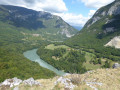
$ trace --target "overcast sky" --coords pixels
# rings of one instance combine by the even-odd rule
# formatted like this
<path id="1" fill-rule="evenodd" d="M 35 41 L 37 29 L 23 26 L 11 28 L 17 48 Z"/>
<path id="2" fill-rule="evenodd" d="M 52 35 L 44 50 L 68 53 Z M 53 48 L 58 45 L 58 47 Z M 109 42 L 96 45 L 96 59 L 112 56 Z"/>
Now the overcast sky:
<path id="1" fill-rule="evenodd" d="M 39 11 L 46 11 L 54 14 L 57 15 L 61 16 L 63 19 L 71 25 L 74 26 L 78 26 L 82 27 L 86 22 L 95 12 L 95 11 L 101 7 L 106 5 L 114 1 L 115 0 L 0 0 L 0 4 L 8 5 L 12 5 L 26 7 L 26 8 L 33 9 Z"/>

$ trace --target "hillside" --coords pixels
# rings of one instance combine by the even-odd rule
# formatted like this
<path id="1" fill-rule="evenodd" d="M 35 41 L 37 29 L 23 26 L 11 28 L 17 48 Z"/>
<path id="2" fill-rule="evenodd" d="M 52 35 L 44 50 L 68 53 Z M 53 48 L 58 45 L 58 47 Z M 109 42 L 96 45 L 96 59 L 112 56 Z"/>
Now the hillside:
<path id="1" fill-rule="evenodd" d="M 59 17 L 46 12 L 40 11 L 40 12 L 29 9 L 28 9 L 21 7 L 6 5 L 0 5 L 0 82 L 1 82 L 6 79 L 9 78 L 17 77 L 21 79 L 26 79 L 32 77 L 36 79 L 45 78 L 49 78 L 55 76 L 56 74 L 51 71 L 40 66 L 38 63 L 34 62 L 31 61 L 24 57 L 23 52 L 30 50 L 34 48 L 38 48 L 41 44 L 46 43 L 51 43 L 47 41 L 55 41 L 60 42 L 72 36 L 76 33 L 77 33 L 77 30 L 72 27 L 64 21 Z"/>
<path id="2" fill-rule="evenodd" d="M 6 24 L 6 23 L 15 27 L 18 31 L 22 32 L 23 35 L 27 35 L 31 36 L 33 35 L 34 37 L 38 37 L 44 40 L 55 41 L 62 41 L 72 36 L 77 33 L 77 30 L 75 29 L 64 21 L 63 21 L 61 17 L 53 15 L 47 12 L 41 11 L 37 12 L 39 11 L 33 11 L 35 10 L 28 9 L 21 7 L 5 5 L 0 5 L 0 21 L 5 24 Z"/>
<path id="3" fill-rule="evenodd" d="M 120 35 L 120 24 L 119 26 L 120 22 L 120 2 L 119 0 L 115 0 L 114 2 L 108 5 L 103 7 L 96 11 L 96 12 L 90 20 L 88 20 L 88 21 L 83 28 L 78 34 L 67 40 L 66 41 L 65 43 L 70 46 L 76 48 L 80 48 L 84 49 L 88 51 L 96 54 L 98 58 L 107 58 L 114 61 L 119 61 L 120 57 L 118 56 L 120 56 L 119 49 L 114 50 L 115 44 L 111 46 L 114 46 L 112 47 L 105 47 L 105 45 L 115 37 Z M 91 50 L 92 48 L 92 52 Z"/>
<path id="4" fill-rule="evenodd" d="M 42 89 L 43 90 L 119 90 L 120 86 L 120 68 L 116 68 L 118 69 L 101 69 L 90 71 L 84 74 L 68 74 L 64 76 L 60 77 L 59 76 L 49 79 L 39 79 L 35 81 L 31 78 L 24 81 L 14 78 L 9 80 L 5 80 L 7 81 L 14 80 L 12 83 L 7 86 L 8 85 L 4 85 L 5 83 L 4 81 L 3 85 L 1 82 L 0 89 L 5 90 L 15 89 L 24 90 L 36 90 L 34 89 L 38 90 Z M 15 81 L 19 81 L 17 85 Z M 11 89 L 9 86 L 9 85 L 11 85 Z M 12 84 L 13 82 L 13 86 Z"/>
<path id="5" fill-rule="evenodd" d="M 85 25 L 79 32 L 64 21 L 59 17 L 46 12 L 40 12 L 20 7 L 5 5 L 0 5 L 0 64 L 0 83 L 0 89 L 5 90 L 13 89 L 27 90 L 42 89 L 42 90 L 46 89 L 51 90 L 51 89 L 56 90 L 67 90 L 71 89 L 80 90 L 93 90 L 91 89 L 100 90 L 112 90 L 114 89 L 119 90 L 120 86 L 119 87 L 120 81 L 119 73 L 120 75 L 119 69 L 111 69 L 114 63 L 120 63 L 120 49 L 116 49 L 116 46 L 119 47 L 120 25 L 119 27 L 120 21 L 120 1 L 117 0 L 112 3 L 99 9 L 89 21 Z M 38 48 L 37 54 L 41 57 L 40 58 L 57 69 L 67 73 L 67 75 L 62 76 L 58 76 L 53 72 L 49 70 L 42 67 L 36 62 L 31 61 L 24 57 L 23 52 L 33 49 L 35 49 Z M 104 69 L 108 67 L 110 69 Z M 16 82 L 20 82 L 17 85 Z"/>

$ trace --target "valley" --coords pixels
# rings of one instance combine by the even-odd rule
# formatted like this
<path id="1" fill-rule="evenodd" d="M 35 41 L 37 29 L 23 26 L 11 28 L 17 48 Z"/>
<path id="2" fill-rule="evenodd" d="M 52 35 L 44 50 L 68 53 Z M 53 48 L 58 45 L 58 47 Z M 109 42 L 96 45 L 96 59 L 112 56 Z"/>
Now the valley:
<path id="1" fill-rule="evenodd" d="M 41 11 L 37 11 L 29 9 L 23 7 L 8 5 L 0 5 L 0 90 L 14 90 L 15 87 L 21 90 L 40 90 L 38 89 L 45 90 L 85 90 L 119 90 L 120 86 L 119 87 L 120 81 L 119 73 L 120 65 L 120 28 L 119 24 L 120 24 L 120 0 L 116 0 L 108 5 L 102 7 L 96 11 L 94 15 L 87 21 L 83 28 L 79 31 L 71 26 L 60 17 L 55 15 L 48 12 Z M 14 84 L 18 81 L 20 81 L 19 85 Z"/>
<path id="2" fill-rule="evenodd" d="M 26 79 L 32 77 L 35 79 L 42 78 L 47 78 L 54 77 L 56 74 L 53 72 L 40 66 L 37 62 L 30 61 L 30 60 L 24 57 L 23 53 L 28 50 L 39 48 L 40 45 L 46 43 L 50 43 L 50 41 L 62 41 L 67 38 L 69 38 L 66 36 L 69 36 L 74 35 L 77 31 L 66 23 L 60 17 L 52 15 L 49 13 L 44 12 L 40 12 L 28 9 L 21 7 L 6 5 L 0 5 L 0 82 L 1 82 L 8 78 L 12 78 L 17 77 L 21 79 Z M 44 25 L 43 26 L 42 21 L 44 21 Z M 49 75 L 47 74 L 48 72 L 49 74 Z M 69 31 L 68 29 L 69 27 Z"/>
<path id="3" fill-rule="evenodd" d="M 101 68 L 105 67 L 105 66 L 108 60 L 109 62 L 109 68 L 111 67 L 112 69 L 113 64 L 117 62 L 110 60 L 106 58 L 100 58 L 96 56 L 95 52 L 92 52 L 86 51 L 83 49 L 77 49 L 69 47 L 65 45 L 60 45 L 51 44 L 44 46 L 40 48 L 39 48 L 37 52 L 39 56 L 42 56 L 40 57 L 46 60 L 44 61 L 46 61 L 54 66 L 59 69 L 62 67 L 57 66 L 57 63 L 61 63 L 59 62 L 64 63 L 62 62 L 66 63 L 67 62 L 62 60 L 64 60 L 68 57 L 70 53 L 74 53 L 78 52 L 80 55 L 80 52 L 82 56 L 85 57 L 85 60 L 81 66 L 85 67 L 87 70 L 92 70 Z M 64 51 L 65 52 L 62 52 L 62 48 Z M 73 59 L 74 61 L 74 58 L 72 58 Z M 71 64 L 70 67 L 72 66 Z M 76 55 L 75 59 L 76 57 L 77 57 Z M 77 60 L 79 60 L 78 58 Z M 61 64 L 60 66 L 62 66 Z M 76 73 L 75 71 L 74 73 Z M 45 53 L 46 52 L 48 53 Z"/>
<path id="4" fill-rule="evenodd" d="M 39 56 L 38 56 L 36 52 L 37 52 L 38 49 L 32 49 L 34 50 L 30 50 L 23 53 L 25 57 L 32 61 L 39 63 L 39 65 L 52 71 L 58 75 L 60 75 L 61 76 L 65 74 L 65 72 L 61 71 L 58 70 L 49 64 L 48 64 L 43 60 L 41 60 Z"/>

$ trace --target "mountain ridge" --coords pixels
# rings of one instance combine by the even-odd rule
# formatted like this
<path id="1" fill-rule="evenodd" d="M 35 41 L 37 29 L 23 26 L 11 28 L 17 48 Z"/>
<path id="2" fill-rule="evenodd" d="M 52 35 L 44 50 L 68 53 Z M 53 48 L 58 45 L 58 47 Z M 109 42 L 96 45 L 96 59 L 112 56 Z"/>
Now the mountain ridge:
<path id="1" fill-rule="evenodd" d="M 68 38 L 71 37 L 78 32 L 78 31 L 71 26 L 67 23 L 60 17 L 55 15 L 53 15 L 50 13 L 42 11 L 37 11 L 21 7 L 8 5 L 0 5 L 0 10 L 1 16 L 0 14 L 0 19 L 2 22 L 6 22 L 11 25 L 16 26 L 14 27 L 26 29 L 30 31 L 35 31 L 35 33 L 37 33 L 41 35 L 42 37 L 47 39 L 51 38 L 51 39 L 51 40 L 55 38 L 58 39 L 55 41 L 59 40 L 60 40 L 60 41 Z M 54 37 L 52 38 L 50 37 Z"/>
<path id="2" fill-rule="evenodd" d="M 69 39 L 65 41 L 67 45 L 75 48 L 82 48 L 90 52 L 92 51 L 89 49 L 92 49 L 95 54 L 96 52 L 97 57 L 104 58 L 102 57 L 107 58 L 111 60 L 115 60 L 118 61 L 119 59 L 118 55 L 120 55 L 120 53 L 117 54 L 116 52 L 119 52 L 119 48 L 118 50 L 115 50 L 114 46 L 112 47 L 107 47 L 103 46 L 105 45 L 112 39 L 117 36 L 120 36 L 120 24 L 119 26 L 120 22 L 120 1 L 118 0 L 117 0 L 113 2 L 112 3 L 101 8 L 96 11 L 96 12 L 91 19 L 89 19 L 87 23 L 85 25 L 82 30 L 78 32 L 78 34 Z M 117 55 L 117 59 L 116 57 Z"/>

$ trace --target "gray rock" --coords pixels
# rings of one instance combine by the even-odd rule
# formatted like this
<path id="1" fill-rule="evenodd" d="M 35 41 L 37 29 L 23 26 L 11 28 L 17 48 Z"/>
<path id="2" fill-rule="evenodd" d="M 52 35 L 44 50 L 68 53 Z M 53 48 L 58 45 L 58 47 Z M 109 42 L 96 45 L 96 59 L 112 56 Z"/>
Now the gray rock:
<path id="1" fill-rule="evenodd" d="M 55 83 L 56 86 L 59 82 L 60 83 L 64 84 L 65 88 L 70 89 L 68 90 L 73 90 L 75 86 L 76 85 L 73 85 L 70 79 L 66 78 L 60 77 Z"/>
<path id="2" fill-rule="evenodd" d="M 116 2 L 110 9 L 109 8 L 108 15 L 116 15 L 120 14 L 120 2 Z"/>
<path id="3" fill-rule="evenodd" d="M 20 90 L 18 89 L 20 88 L 16 87 L 12 90 Z"/>
<path id="4" fill-rule="evenodd" d="M 4 86 L 10 86 L 11 87 L 19 85 L 21 82 L 22 84 L 22 80 L 15 77 L 15 78 L 10 79 L 6 79 L 5 81 L 1 83 L 1 87 L 2 86 L 6 85 Z"/>
<path id="5" fill-rule="evenodd" d="M 110 28 L 106 28 L 104 31 L 105 34 L 110 32 L 114 32 L 116 29 L 113 27 L 108 27 Z"/>
<path id="6" fill-rule="evenodd" d="M 108 42 L 105 46 L 109 46 L 117 48 L 120 48 L 120 36 L 117 36 L 115 37 Z"/>
<path id="7" fill-rule="evenodd" d="M 40 82 L 36 81 L 32 78 L 30 78 L 26 80 L 22 81 L 22 80 L 15 77 L 15 78 L 10 79 L 6 79 L 5 81 L 0 84 L 0 86 L 8 86 L 12 87 L 20 85 L 22 83 L 24 83 L 26 85 L 31 85 L 29 86 L 36 85 L 41 85 Z M 19 90 L 19 88 L 15 87 L 14 90 Z"/>
<path id="8" fill-rule="evenodd" d="M 58 31 L 57 33 L 63 35 L 67 35 L 65 36 L 69 38 L 73 36 L 74 36 L 74 34 L 70 34 L 69 30 L 67 28 L 63 28 L 65 29 L 62 29 L 62 31 Z"/>
<path id="9" fill-rule="evenodd" d="M 32 78 L 30 78 L 28 79 L 23 81 L 24 84 L 27 85 L 33 86 L 34 85 L 41 85 L 40 82 L 36 81 Z"/>
<path id="10" fill-rule="evenodd" d="M 92 85 L 97 85 L 102 86 L 103 83 L 93 82 L 86 82 L 86 85 L 90 87 L 95 90 L 97 90 L 99 89 L 95 87 Z"/>
<path id="11" fill-rule="evenodd" d="M 92 18 L 92 23 L 88 24 L 87 27 L 88 28 L 89 27 L 96 22 L 101 19 L 100 17 L 96 16 Z"/>
<path id="12" fill-rule="evenodd" d="M 120 64 L 118 63 L 116 63 L 111 67 L 116 68 L 120 68 Z"/>
<path id="13" fill-rule="evenodd" d="M 112 20 L 107 20 L 105 24 L 111 23 L 112 22 L 116 20 L 114 19 L 110 19 Z"/>
<path id="14" fill-rule="evenodd" d="M 98 17 L 94 17 L 93 20 L 92 24 L 93 24 L 99 20 L 100 20 L 100 17 L 96 16 Z"/>
<path id="15" fill-rule="evenodd" d="M 107 15 L 106 14 L 106 11 L 104 11 L 100 14 L 103 16 Z"/>

